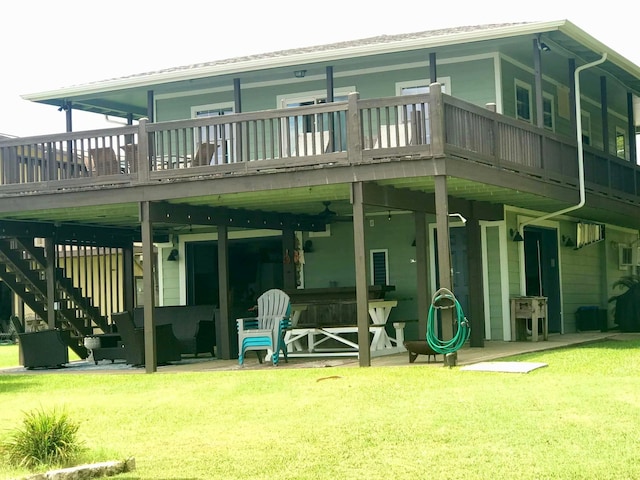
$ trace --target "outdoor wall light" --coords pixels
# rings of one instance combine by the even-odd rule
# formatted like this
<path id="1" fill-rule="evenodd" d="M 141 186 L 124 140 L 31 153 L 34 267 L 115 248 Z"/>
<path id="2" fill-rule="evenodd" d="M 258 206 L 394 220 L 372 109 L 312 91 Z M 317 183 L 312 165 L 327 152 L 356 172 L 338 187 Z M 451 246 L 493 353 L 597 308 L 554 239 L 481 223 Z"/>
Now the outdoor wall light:
<path id="1" fill-rule="evenodd" d="M 466 224 L 467 220 L 462 214 L 458 213 L 451 213 L 450 212 L 449 217 L 458 217 L 463 224 Z"/>
<path id="2" fill-rule="evenodd" d="M 564 236 L 561 237 L 562 241 L 562 245 L 566 247 L 575 247 L 575 243 L 570 237 L 562 235 Z"/>
<path id="3" fill-rule="evenodd" d="M 171 250 L 167 258 L 167 261 L 177 261 L 178 259 L 178 250 L 174 248 L 174 249 Z"/>
<path id="4" fill-rule="evenodd" d="M 550 52 L 551 50 L 549 46 L 545 43 L 541 41 L 541 38 L 539 34 L 536 39 L 536 43 L 539 50 L 545 52 Z"/>
<path id="5" fill-rule="evenodd" d="M 520 242 L 524 241 L 524 239 L 518 230 L 510 229 L 510 236 L 513 242 Z"/>
<path id="6" fill-rule="evenodd" d="M 306 70 L 297 70 L 295 71 L 294 72 L 294 76 L 297 78 L 304 78 L 306 74 Z"/>

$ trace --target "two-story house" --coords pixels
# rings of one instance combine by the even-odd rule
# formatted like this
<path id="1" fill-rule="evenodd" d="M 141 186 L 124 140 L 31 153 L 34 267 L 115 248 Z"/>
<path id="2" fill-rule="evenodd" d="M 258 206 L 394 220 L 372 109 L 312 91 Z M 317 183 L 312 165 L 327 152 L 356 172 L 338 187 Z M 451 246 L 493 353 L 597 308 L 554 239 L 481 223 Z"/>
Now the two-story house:
<path id="1" fill-rule="evenodd" d="M 439 286 L 452 289 L 472 324 L 471 346 L 482 347 L 484 340 L 513 340 L 509 299 L 519 296 L 546 296 L 550 332 L 576 332 L 575 310 L 589 304 L 606 310 L 613 282 L 637 266 L 640 190 L 636 137 L 639 120 L 640 68 L 568 21 L 473 26 L 379 37 L 196 64 L 27 95 L 26 99 L 59 108 L 67 114 L 68 133 L 0 141 L 0 225 L 5 239 L 0 250 L 3 278 L 22 297 L 37 289 L 33 303 L 52 326 L 61 321 L 75 325 L 81 334 L 109 326 L 109 313 L 134 307 L 133 241 L 142 242 L 144 305 L 218 304 L 218 354 L 225 359 L 234 356 L 234 319 L 271 287 L 329 295 L 349 290 L 360 345 L 369 339 L 367 307 L 372 285 L 388 285 L 387 298 L 398 300 L 389 321 L 406 323 L 405 338 L 424 338 L 431 296 Z M 129 126 L 88 132 L 71 132 L 74 109 L 127 118 Z M 21 289 L 26 277 L 16 257 L 27 258 L 45 272 L 34 287 Z M 97 255 L 102 269 L 88 275 L 80 259 Z M 360 349 L 360 365 L 369 365 L 369 349 Z M 33 238 L 42 238 L 44 254 L 33 249 Z M 76 252 L 77 262 L 69 261 L 69 251 Z M 451 326 L 442 325 L 443 335 L 450 334 Z"/>

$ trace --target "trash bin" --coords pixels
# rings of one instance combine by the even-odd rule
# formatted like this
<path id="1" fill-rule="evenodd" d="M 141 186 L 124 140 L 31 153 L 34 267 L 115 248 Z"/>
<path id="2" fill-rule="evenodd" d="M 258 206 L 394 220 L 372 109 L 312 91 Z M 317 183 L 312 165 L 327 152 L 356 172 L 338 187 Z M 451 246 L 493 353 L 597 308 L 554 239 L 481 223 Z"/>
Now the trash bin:
<path id="1" fill-rule="evenodd" d="M 606 332 L 608 328 L 607 310 L 599 308 L 598 306 L 582 306 L 577 309 L 575 314 L 576 316 L 576 330 L 581 331 L 599 330 L 602 332 Z"/>

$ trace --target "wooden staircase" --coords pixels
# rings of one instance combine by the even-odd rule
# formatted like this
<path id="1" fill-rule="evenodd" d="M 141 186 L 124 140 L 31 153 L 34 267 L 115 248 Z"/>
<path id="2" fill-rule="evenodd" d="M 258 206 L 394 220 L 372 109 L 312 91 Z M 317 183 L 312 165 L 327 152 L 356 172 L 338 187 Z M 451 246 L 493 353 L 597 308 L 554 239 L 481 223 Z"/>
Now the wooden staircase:
<path id="1" fill-rule="evenodd" d="M 47 321 L 47 303 L 48 298 L 46 274 L 49 259 L 46 258 L 44 248 L 35 246 L 32 238 L 0 238 L 0 279 L 42 320 Z M 68 278 L 64 268 L 55 267 L 55 281 L 56 327 L 72 331 L 69 346 L 81 358 L 86 358 L 89 354 L 83 343 L 83 338 L 94 333 L 95 328 L 107 333 L 110 329 L 107 318 L 101 314 L 99 308 L 93 305 L 92 299 L 84 296 L 82 289 L 74 286 L 72 279 Z"/>

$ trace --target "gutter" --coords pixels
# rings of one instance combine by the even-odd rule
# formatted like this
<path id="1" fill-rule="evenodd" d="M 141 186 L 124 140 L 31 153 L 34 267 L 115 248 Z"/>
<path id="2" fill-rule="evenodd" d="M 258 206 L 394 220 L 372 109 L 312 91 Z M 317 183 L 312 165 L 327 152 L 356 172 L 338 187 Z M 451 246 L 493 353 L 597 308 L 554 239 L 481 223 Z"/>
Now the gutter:
<path id="1" fill-rule="evenodd" d="M 581 103 L 580 92 L 580 82 L 579 75 L 582 71 L 596 66 L 606 61 L 608 53 L 604 52 L 599 60 L 577 67 L 574 73 L 575 93 L 576 125 L 576 137 L 578 149 L 578 165 L 579 187 L 580 200 L 578 204 L 567 208 L 538 217 L 522 223 L 518 224 L 517 235 L 523 230 L 524 226 L 537 223 L 578 209 L 584 206 L 586 201 L 584 173 L 584 155 L 582 137 Z"/>

